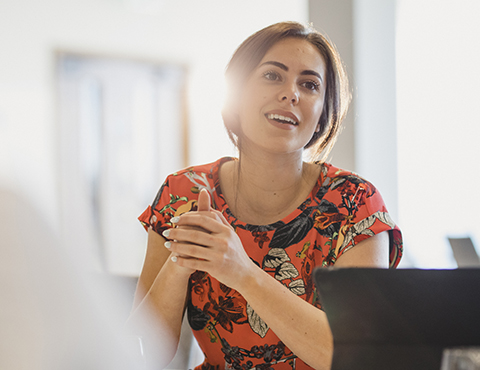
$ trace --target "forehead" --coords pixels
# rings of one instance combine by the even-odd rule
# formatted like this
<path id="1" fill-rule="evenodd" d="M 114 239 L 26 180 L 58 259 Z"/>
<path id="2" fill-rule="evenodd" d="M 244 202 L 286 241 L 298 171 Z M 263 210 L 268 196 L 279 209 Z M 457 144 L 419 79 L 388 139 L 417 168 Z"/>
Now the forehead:
<path id="1" fill-rule="evenodd" d="M 325 70 L 325 60 L 316 47 L 307 40 L 294 38 L 288 38 L 280 41 L 273 45 L 267 52 L 259 64 L 260 65 L 265 62 L 270 61 L 274 61 L 281 62 L 290 68 L 297 70 L 314 70 L 320 73 L 324 74 Z"/>

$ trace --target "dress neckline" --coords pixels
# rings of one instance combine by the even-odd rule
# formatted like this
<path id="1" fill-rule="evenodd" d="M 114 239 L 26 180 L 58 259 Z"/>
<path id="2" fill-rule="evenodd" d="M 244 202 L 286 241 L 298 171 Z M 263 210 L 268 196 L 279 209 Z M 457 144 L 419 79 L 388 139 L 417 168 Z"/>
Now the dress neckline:
<path id="1" fill-rule="evenodd" d="M 236 225 L 242 225 L 247 228 L 268 227 L 266 228 L 274 227 L 279 223 L 287 223 L 299 216 L 306 207 L 310 203 L 317 192 L 323 181 L 323 169 L 320 170 L 320 174 L 312 188 L 305 199 L 288 215 L 283 218 L 272 223 L 259 225 L 246 223 L 235 216 L 231 210 L 225 198 L 221 189 L 219 174 L 221 166 L 226 162 L 238 160 L 238 158 L 232 157 L 221 157 L 215 164 L 212 176 L 215 186 L 215 193 L 222 201 L 223 206 L 221 210 L 229 219 L 230 224 L 233 220 Z M 320 166 L 325 166 L 325 163 L 314 163 Z"/>

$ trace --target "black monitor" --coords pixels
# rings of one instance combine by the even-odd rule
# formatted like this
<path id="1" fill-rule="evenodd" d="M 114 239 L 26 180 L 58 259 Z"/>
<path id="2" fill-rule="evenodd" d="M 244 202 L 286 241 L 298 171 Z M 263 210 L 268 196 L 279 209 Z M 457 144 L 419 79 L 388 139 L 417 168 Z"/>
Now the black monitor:
<path id="1" fill-rule="evenodd" d="M 348 369 L 389 370 L 437 370 L 441 368 L 443 350 L 447 348 L 469 346 L 480 346 L 480 269 L 433 270 L 407 269 L 390 270 L 384 269 L 343 268 L 317 268 L 314 273 L 315 281 L 323 308 L 327 315 L 334 339 L 334 350 L 332 370 Z"/>

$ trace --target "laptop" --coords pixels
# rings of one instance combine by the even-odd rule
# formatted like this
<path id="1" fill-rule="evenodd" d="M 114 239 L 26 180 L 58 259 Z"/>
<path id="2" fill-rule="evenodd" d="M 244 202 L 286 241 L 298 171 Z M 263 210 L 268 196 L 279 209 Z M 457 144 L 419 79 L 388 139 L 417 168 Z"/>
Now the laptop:
<path id="1" fill-rule="evenodd" d="M 470 237 L 460 238 L 449 238 L 448 239 L 456 261 L 459 268 L 480 267 L 480 259 L 477 253 L 473 243 Z"/>
<path id="2" fill-rule="evenodd" d="M 315 282 L 322 306 L 327 315 L 334 339 L 334 350 L 332 370 L 430 370 L 437 370 L 441 368 L 443 351 L 450 348 L 480 346 L 480 269 L 433 270 L 405 269 L 392 270 L 388 269 L 338 268 L 317 268 L 314 272 Z"/>

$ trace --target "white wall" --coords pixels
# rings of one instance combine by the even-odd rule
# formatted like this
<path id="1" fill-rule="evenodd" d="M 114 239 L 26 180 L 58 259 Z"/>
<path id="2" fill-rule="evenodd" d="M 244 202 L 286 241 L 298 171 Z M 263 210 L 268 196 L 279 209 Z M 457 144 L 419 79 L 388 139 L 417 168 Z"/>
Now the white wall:
<path id="1" fill-rule="evenodd" d="M 355 129 L 357 89 L 355 77 L 354 42 L 354 33 L 353 0 L 311 0 L 309 3 L 309 17 L 315 28 L 326 35 L 337 48 L 344 63 L 347 71 L 352 93 L 352 101 L 350 105 L 348 113 L 343 122 L 343 128 L 333 149 L 328 159 L 328 161 L 339 167 L 347 170 L 356 171 L 355 154 Z"/>
<path id="2" fill-rule="evenodd" d="M 395 40 L 395 18 L 396 0 L 356 0 L 354 4 L 354 51 L 356 86 L 356 118 L 355 141 L 355 158 L 356 170 L 363 176 L 376 185 L 383 197 L 388 209 L 394 220 L 398 221 L 398 199 L 396 107 Z"/>
<path id="3" fill-rule="evenodd" d="M 54 69 L 54 52 L 59 49 L 71 51 L 122 56 L 157 61 L 179 62 L 189 67 L 190 141 L 190 164 L 213 160 L 220 156 L 235 153 L 224 132 L 220 114 L 223 85 L 223 72 L 230 56 L 241 41 L 256 30 L 275 22 L 285 20 L 308 21 L 308 5 L 306 0 L 289 1 L 285 0 L 240 1 L 206 0 L 145 1 L 121 0 L 1 0 L 0 5 L 0 150 L 0 184 L 14 189 L 31 200 L 58 233 L 58 153 Z M 25 226 L 28 230 L 28 210 L 25 210 Z M 159 185 L 152 183 L 152 198 Z M 134 223 L 137 215 L 131 215 Z"/>
<path id="4" fill-rule="evenodd" d="M 477 19 L 480 12 L 480 2 L 471 0 L 452 1 L 448 0 L 399 0 L 398 15 L 397 59 L 398 63 L 398 121 L 399 195 L 400 217 L 405 237 L 405 252 L 416 266 L 426 268 L 452 268 L 456 267 L 446 236 L 460 237 L 471 236 L 480 254 L 480 232 L 477 215 L 480 204 L 480 194 L 477 188 L 480 181 L 480 152 L 479 148 L 480 128 L 480 74 L 478 70 L 480 63 L 480 24 Z"/>

